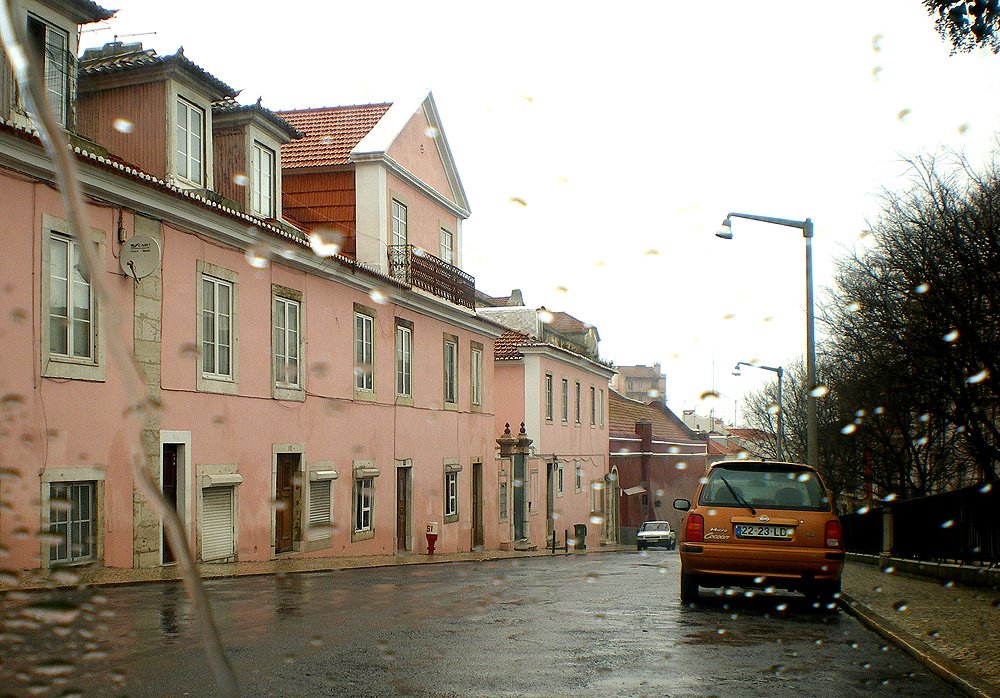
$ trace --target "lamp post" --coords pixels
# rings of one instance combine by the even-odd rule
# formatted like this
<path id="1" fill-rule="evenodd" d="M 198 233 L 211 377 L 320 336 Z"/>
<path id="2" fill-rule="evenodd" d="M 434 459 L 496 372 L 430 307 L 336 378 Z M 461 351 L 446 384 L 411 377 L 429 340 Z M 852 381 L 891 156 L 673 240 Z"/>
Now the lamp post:
<path id="1" fill-rule="evenodd" d="M 814 392 L 816 385 L 814 315 L 812 256 L 812 239 L 814 235 L 814 225 L 809 217 L 802 221 L 741 213 L 730 212 L 724 220 L 720 229 L 716 234 L 720 238 L 729 240 L 733 238 L 731 227 L 731 218 L 735 217 L 800 229 L 805 240 L 806 288 L 806 395 L 807 417 L 807 463 L 814 467 L 818 467 L 817 413 L 816 396 Z"/>
<path id="2" fill-rule="evenodd" d="M 778 379 L 778 385 L 777 404 L 778 408 L 777 417 L 777 441 L 776 448 L 778 461 L 784 460 L 783 453 L 783 406 L 782 395 L 783 389 L 782 385 L 783 381 L 783 367 L 772 367 L 741 361 L 735 365 L 733 374 L 737 376 L 741 375 L 740 370 L 740 366 L 747 366 L 777 373 Z"/>

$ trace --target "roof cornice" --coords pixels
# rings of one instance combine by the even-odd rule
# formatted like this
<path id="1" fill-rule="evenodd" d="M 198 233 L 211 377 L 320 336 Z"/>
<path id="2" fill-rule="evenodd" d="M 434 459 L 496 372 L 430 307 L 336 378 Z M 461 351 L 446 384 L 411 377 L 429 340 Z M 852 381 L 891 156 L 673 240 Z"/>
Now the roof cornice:
<path id="1" fill-rule="evenodd" d="M 350 158 L 352 163 L 369 163 L 374 162 L 383 164 L 387 170 L 424 194 L 455 215 L 466 220 L 470 215 L 470 210 L 448 199 L 401 165 L 391 157 L 384 153 L 351 153 Z"/>

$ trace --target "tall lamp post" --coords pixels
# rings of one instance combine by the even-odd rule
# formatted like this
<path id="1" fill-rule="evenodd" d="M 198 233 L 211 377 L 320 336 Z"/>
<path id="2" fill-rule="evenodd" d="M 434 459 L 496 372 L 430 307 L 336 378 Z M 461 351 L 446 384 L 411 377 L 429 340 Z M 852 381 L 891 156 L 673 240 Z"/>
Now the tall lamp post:
<path id="1" fill-rule="evenodd" d="M 729 212 L 716 236 L 730 241 L 733 237 L 731 226 L 731 218 L 740 218 L 800 229 L 805 240 L 806 286 L 806 388 L 807 422 L 807 463 L 814 467 L 818 466 L 817 410 L 815 390 L 816 384 L 814 314 L 812 256 L 812 239 L 814 235 L 814 225 L 809 217 L 802 221 L 741 213 Z"/>
<path id="2" fill-rule="evenodd" d="M 777 441 L 776 448 L 778 461 L 783 461 L 783 442 L 784 438 L 783 431 L 783 406 L 782 395 L 783 389 L 782 385 L 783 381 L 783 367 L 771 367 L 748 362 L 740 361 L 734 367 L 733 375 L 737 376 L 741 375 L 740 366 L 747 366 L 777 373 L 778 381 L 777 406 L 778 410 L 777 415 Z"/>

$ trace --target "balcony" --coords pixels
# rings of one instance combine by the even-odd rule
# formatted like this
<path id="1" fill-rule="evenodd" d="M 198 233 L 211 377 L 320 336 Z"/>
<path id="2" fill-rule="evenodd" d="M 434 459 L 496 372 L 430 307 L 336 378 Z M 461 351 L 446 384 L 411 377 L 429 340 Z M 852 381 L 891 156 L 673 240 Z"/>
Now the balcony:
<path id="1" fill-rule="evenodd" d="M 412 245 L 394 245 L 388 247 L 389 275 L 397 280 L 429 292 L 436 296 L 458 305 L 475 309 L 475 279 L 470 275 L 423 250 Z"/>

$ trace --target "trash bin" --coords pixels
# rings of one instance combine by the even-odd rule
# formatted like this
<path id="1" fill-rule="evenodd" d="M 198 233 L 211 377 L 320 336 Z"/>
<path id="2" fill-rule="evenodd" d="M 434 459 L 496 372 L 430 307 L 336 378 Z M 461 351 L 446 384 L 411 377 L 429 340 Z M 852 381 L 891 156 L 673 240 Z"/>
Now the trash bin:
<path id="1" fill-rule="evenodd" d="M 586 550 L 586 542 L 587 528 L 586 524 L 576 524 L 574 527 L 574 539 L 575 537 L 574 549 L 579 550 Z"/>

